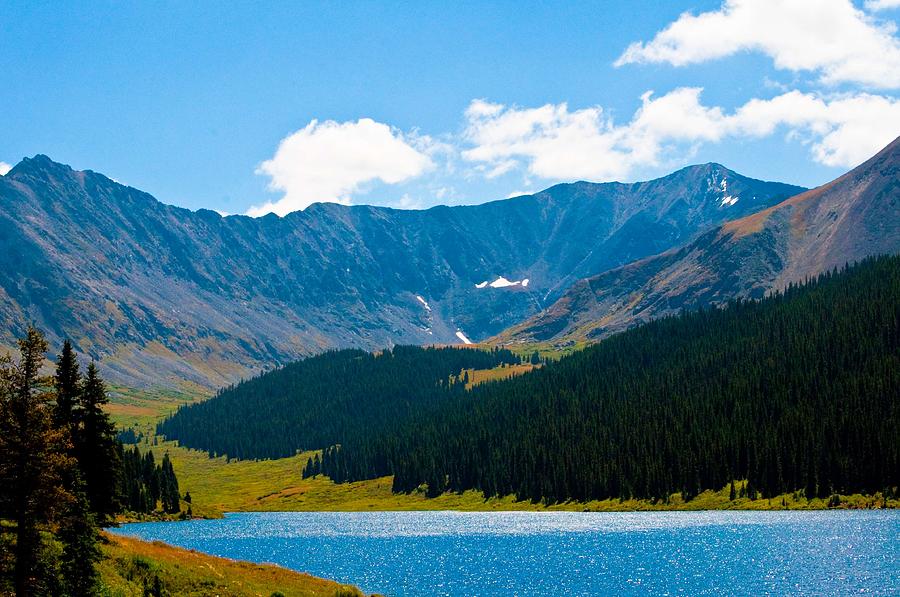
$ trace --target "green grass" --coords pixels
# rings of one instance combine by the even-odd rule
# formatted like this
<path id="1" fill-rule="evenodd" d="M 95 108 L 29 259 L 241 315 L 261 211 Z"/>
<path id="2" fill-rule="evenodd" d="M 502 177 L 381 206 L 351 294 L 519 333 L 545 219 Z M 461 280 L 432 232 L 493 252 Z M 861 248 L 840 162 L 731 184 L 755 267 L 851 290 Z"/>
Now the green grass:
<path id="1" fill-rule="evenodd" d="M 581 340 L 580 341 L 568 343 L 564 345 L 559 345 L 548 342 L 528 342 L 504 344 L 502 342 L 498 343 L 489 343 L 485 346 L 491 346 L 495 345 L 508 349 L 515 354 L 526 360 L 530 358 L 536 350 L 540 357 L 546 360 L 554 361 L 584 349 L 592 344 L 592 342 Z"/>
<path id="2" fill-rule="evenodd" d="M 679 494 L 673 494 L 668 501 L 626 500 L 615 499 L 585 502 L 569 502 L 547 505 L 525 501 L 516 501 L 513 496 L 486 499 L 480 492 L 449 493 L 433 498 L 426 498 L 423 490 L 408 494 L 394 494 L 391 490 L 391 477 L 337 485 L 324 476 L 303 480 L 300 472 L 313 451 L 285 459 L 258 461 L 228 461 L 224 458 L 209 459 L 206 453 L 179 447 L 172 441 L 151 447 L 158 458 L 168 451 L 183 491 L 188 490 L 192 494 L 194 514 L 198 516 L 216 516 L 221 512 L 240 511 L 390 511 L 433 510 L 488 511 L 537 510 L 602 511 L 697 510 L 742 510 L 827 509 L 827 499 L 808 500 L 798 494 L 787 494 L 770 499 L 729 498 L 730 488 L 725 487 L 717 491 L 706 491 L 689 501 L 684 501 Z M 840 508 L 877 508 L 883 505 L 881 494 L 873 496 L 841 496 Z M 900 507 L 897 498 L 886 501 L 888 507 Z"/>
<path id="3" fill-rule="evenodd" d="M 179 406 L 201 400 L 209 397 L 209 393 L 196 388 L 186 388 L 181 391 L 167 390 L 136 390 L 120 386 L 110 385 L 109 390 L 110 400 L 107 409 L 116 425 L 121 428 L 132 428 L 147 435 L 152 435 L 159 420 L 176 410 Z"/>
<path id="4" fill-rule="evenodd" d="M 105 543 L 102 547 L 104 558 L 98 566 L 103 587 L 101 594 L 113 597 L 144 597 L 144 587 L 152 587 L 158 582 L 164 595 L 193 596 L 268 596 L 279 593 L 285 596 L 310 597 L 341 597 L 362 596 L 361 592 L 354 587 L 296 572 L 272 565 L 261 565 L 215 557 L 191 550 L 180 549 L 158 542 L 147 543 L 136 539 L 105 534 Z"/>
<path id="5" fill-rule="evenodd" d="M 494 381 L 506 379 L 520 375 L 528 372 L 536 367 L 529 363 L 522 363 L 524 364 L 499 366 L 491 369 L 466 369 L 457 376 L 452 376 L 452 381 L 460 381 L 466 374 L 468 377 L 468 382 L 465 389 L 470 389 L 475 386 L 490 381 Z"/>

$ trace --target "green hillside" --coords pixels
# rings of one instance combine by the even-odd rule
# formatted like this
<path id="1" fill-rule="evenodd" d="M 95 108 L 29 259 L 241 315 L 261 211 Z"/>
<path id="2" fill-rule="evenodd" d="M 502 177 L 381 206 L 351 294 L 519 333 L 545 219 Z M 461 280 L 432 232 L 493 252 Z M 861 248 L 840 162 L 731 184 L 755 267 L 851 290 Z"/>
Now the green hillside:
<path id="1" fill-rule="evenodd" d="M 296 447 L 327 448 L 319 470 L 340 483 L 393 476 L 394 492 L 424 491 L 428 495 L 475 490 L 485 497 L 513 495 L 522 500 L 553 502 L 617 499 L 667 499 L 676 492 L 687 501 L 707 490 L 720 491 L 734 480 L 747 479 L 746 494 L 770 497 L 797 491 L 810 498 L 856 493 L 875 494 L 898 485 L 900 446 L 897 435 L 900 383 L 900 257 L 873 259 L 841 272 L 833 272 L 761 301 L 735 302 L 722 309 L 695 312 L 641 326 L 531 372 L 506 380 L 478 385 L 464 392 L 458 383 L 440 400 L 424 399 L 425 406 L 354 428 L 338 441 Z M 266 427 L 272 436 L 309 433 L 309 428 L 285 428 L 286 411 L 273 420 L 266 412 L 228 412 L 235 406 L 216 399 L 201 404 L 212 415 L 201 417 L 196 406 L 181 412 L 197 412 L 197 422 L 231 420 L 229 442 L 252 445 L 252 436 L 240 430 Z M 321 412 L 343 413 L 328 393 L 319 395 Z M 378 388 L 364 377 L 355 383 Z"/>
<path id="2" fill-rule="evenodd" d="M 465 383 L 450 383 L 465 369 L 481 370 L 520 363 L 520 358 L 507 350 L 491 350 L 398 346 L 379 353 L 352 350 L 330 351 L 292 364 L 225 389 L 210 400 L 185 406 L 158 426 L 158 432 L 189 447 L 238 458 L 281 458 L 294 455 L 298 450 L 318 449 L 347 440 L 353 436 L 385 428 L 464 393 Z"/>

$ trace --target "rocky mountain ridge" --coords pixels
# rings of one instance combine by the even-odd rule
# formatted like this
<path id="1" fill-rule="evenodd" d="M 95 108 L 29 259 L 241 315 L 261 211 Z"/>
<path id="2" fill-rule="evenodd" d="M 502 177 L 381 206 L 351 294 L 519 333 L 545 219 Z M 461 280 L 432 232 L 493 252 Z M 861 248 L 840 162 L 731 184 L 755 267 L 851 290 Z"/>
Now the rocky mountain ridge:
<path id="1" fill-rule="evenodd" d="M 585 340 L 595 340 L 644 321 L 676 313 L 681 310 L 718 305 L 734 298 L 759 298 L 773 291 L 871 255 L 900 253 L 900 137 L 874 157 L 830 183 L 805 192 L 753 214 L 727 222 L 682 246 L 576 282 L 549 308 L 497 336 L 491 341 L 501 344 L 521 342 L 547 342 L 563 345 Z"/>
<path id="2" fill-rule="evenodd" d="M 77 171 L 43 156 L 23 160 L 0 180 L 0 344 L 10 344 L 30 320 L 46 331 L 53 342 L 69 336 L 81 354 L 98 360 L 109 379 L 134 386 L 176 384 L 186 380 L 208 388 L 225 384 L 258 369 L 333 347 L 377 348 L 397 344 L 455 343 L 482 340 L 544 309 L 580 279 L 683 244 L 724 221 L 759 211 L 803 190 L 798 187 L 749 179 L 714 163 L 685 168 L 661 179 L 633 184 L 583 182 L 557 185 L 537 194 L 471 206 L 408 211 L 376 207 L 317 204 L 284 217 L 252 218 L 176 208 L 92 171 Z"/>

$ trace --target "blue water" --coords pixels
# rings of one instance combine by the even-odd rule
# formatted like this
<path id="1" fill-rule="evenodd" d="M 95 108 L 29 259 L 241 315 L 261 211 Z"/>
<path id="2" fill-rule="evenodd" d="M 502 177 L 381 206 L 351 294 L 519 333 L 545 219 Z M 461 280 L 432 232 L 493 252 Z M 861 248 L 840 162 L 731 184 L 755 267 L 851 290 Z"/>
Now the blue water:
<path id="1" fill-rule="evenodd" d="M 407 512 L 333 513 L 234 513 L 221 520 L 127 524 L 116 532 L 194 549 L 224 557 L 270 563 L 359 586 L 365 591 L 400 596 L 427 595 L 479 596 L 598 595 L 622 594 L 713 595 L 809 594 L 844 595 L 858 593 L 900 596 L 900 511 L 831 511 L 827 512 L 795 512 L 515 513 Z"/>

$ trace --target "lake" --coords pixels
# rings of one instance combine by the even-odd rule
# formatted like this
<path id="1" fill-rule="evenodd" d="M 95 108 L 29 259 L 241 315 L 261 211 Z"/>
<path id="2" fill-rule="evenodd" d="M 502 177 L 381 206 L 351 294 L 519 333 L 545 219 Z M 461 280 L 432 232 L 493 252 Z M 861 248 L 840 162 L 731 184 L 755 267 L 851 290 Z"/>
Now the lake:
<path id="1" fill-rule="evenodd" d="M 641 513 L 505 512 L 234 513 L 220 520 L 127 524 L 113 532 L 189 548 L 224 557 L 275 564 L 361 587 L 365 591 L 399 596 L 440 595 L 465 596 L 502 595 L 506 596 L 644 594 L 704 595 L 737 594 L 900 594 L 900 511 L 823 511 L 819 512 L 663 512 Z"/>

